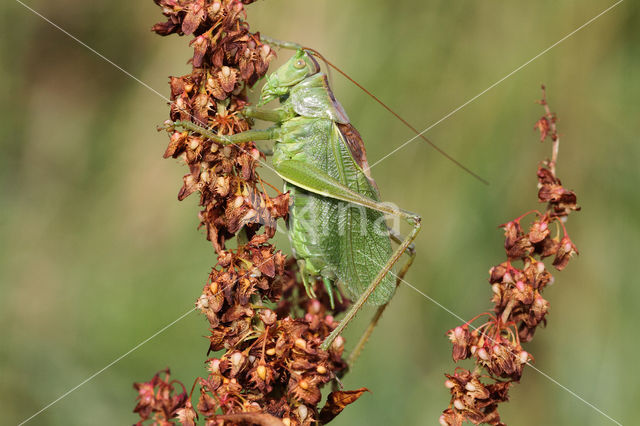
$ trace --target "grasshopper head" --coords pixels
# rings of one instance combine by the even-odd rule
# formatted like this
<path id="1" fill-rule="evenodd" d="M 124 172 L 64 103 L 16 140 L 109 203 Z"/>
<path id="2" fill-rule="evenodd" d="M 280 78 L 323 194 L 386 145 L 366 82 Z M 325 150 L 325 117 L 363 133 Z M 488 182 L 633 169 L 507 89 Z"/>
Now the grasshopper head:
<path id="1" fill-rule="evenodd" d="M 267 76 L 267 80 L 262 89 L 260 100 L 258 106 L 264 105 L 274 99 L 288 94 L 291 87 L 299 83 L 306 78 L 320 71 L 320 67 L 316 60 L 306 51 L 300 49 L 283 65 L 273 73 Z"/>

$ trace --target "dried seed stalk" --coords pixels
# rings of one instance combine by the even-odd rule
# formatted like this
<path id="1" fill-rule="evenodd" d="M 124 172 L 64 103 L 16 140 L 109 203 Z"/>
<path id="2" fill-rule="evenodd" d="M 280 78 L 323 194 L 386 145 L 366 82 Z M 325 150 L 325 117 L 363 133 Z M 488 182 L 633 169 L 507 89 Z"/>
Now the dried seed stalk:
<path id="1" fill-rule="evenodd" d="M 508 400 L 508 391 L 511 384 L 519 381 L 524 365 L 532 359 L 531 355 L 522 349 L 522 344 L 531 341 L 538 326 L 545 325 L 549 302 L 542 297 L 543 289 L 554 281 L 542 260 L 553 255 L 552 266 L 561 271 L 578 251 L 566 231 L 565 224 L 568 214 L 581 208 L 577 206 L 575 193 L 564 188 L 556 175 L 559 138 L 556 126 L 556 118 L 547 105 L 545 90 L 543 85 L 543 96 L 539 103 L 544 106 L 545 114 L 536 122 L 535 129 L 539 130 L 542 141 L 550 138 L 552 145 L 552 158 L 539 164 L 537 172 L 538 186 L 538 202 L 547 203 L 545 212 L 531 211 L 501 226 L 505 232 L 506 261 L 490 269 L 490 282 L 493 292 L 493 310 L 482 314 L 464 324 L 449 331 L 448 335 L 453 345 L 453 358 L 455 362 L 473 357 L 476 367 L 471 371 L 458 367 L 452 375 L 447 374 L 445 384 L 451 393 L 451 403 L 439 418 L 442 425 L 461 425 L 465 421 L 480 424 L 503 425 L 497 410 L 498 404 Z M 535 217 L 526 232 L 523 228 L 522 220 L 529 216 Z M 479 318 L 485 319 L 484 323 L 477 326 Z"/>
<path id="2" fill-rule="evenodd" d="M 191 403 L 191 396 L 180 382 L 170 380 L 168 369 L 155 375 L 150 381 L 134 384 L 139 396 L 134 411 L 140 415 L 140 424 L 148 420 L 164 425 L 176 421 L 191 426 L 201 417 L 210 425 L 260 424 L 265 425 L 309 425 L 319 420 L 323 424 L 331 420 L 348 404 L 356 400 L 364 391 L 334 392 L 320 415 L 321 388 L 347 369 L 343 360 L 344 340 L 340 336 L 327 352 L 318 347 L 337 325 L 334 315 L 345 309 L 348 300 L 332 311 L 323 286 L 318 283 L 315 290 L 319 299 L 309 300 L 296 277 L 295 264 L 269 242 L 275 233 L 277 220 L 287 215 L 289 198 L 287 193 L 269 196 L 257 171 L 258 162 L 264 157 L 253 143 L 222 146 L 204 138 L 171 130 L 165 157 L 182 158 L 190 169 L 178 194 L 179 201 L 197 191 L 200 195 L 200 224 L 218 255 L 218 263 L 212 270 L 195 307 L 206 316 L 210 327 L 209 352 L 226 351 L 222 356 L 206 360 L 209 375 L 197 379 L 190 393 L 198 386 L 200 395 L 195 408 Z M 247 103 L 246 90 L 265 74 L 275 54 L 246 23 L 244 6 L 253 0 L 155 0 L 168 20 L 154 26 L 152 30 L 161 35 L 193 35 L 192 73 L 181 77 L 171 77 L 171 120 L 189 120 L 221 134 L 231 134 L 248 130 L 252 125 L 239 113 Z M 239 236 L 237 249 L 226 248 L 226 241 Z"/>

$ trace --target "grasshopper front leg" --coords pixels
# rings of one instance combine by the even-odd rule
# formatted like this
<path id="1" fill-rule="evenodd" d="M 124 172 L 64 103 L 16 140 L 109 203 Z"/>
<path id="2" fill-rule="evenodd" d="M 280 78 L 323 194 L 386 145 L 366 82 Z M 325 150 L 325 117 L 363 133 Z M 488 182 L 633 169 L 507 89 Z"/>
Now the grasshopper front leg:
<path id="1" fill-rule="evenodd" d="M 177 121 L 170 124 L 171 127 L 180 128 L 197 133 L 216 142 L 223 144 L 235 144 L 261 140 L 272 140 L 278 138 L 281 130 L 279 126 L 275 126 L 262 130 L 250 130 L 230 135 L 219 135 L 190 121 Z"/>

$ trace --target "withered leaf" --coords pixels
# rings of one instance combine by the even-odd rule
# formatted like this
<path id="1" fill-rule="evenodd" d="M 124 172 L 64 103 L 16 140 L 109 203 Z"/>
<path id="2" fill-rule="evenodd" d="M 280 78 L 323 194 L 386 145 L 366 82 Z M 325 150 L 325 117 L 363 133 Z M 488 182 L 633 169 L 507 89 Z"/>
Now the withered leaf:
<path id="1" fill-rule="evenodd" d="M 561 241 L 555 258 L 553 262 L 553 266 L 559 271 L 565 268 L 568 263 L 570 259 L 578 253 L 577 249 L 569 237 L 565 236 Z"/>
<path id="2" fill-rule="evenodd" d="M 214 79 L 212 78 L 208 80 L 208 87 L 209 93 L 217 99 L 219 100 L 223 100 L 227 98 L 228 97 L 227 92 L 225 92 L 220 83 L 218 79 Z"/>
<path id="3" fill-rule="evenodd" d="M 187 133 L 175 132 L 170 136 L 170 142 L 163 156 L 164 158 L 175 157 L 183 151 L 184 146 L 187 139 Z"/>
<path id="4" fill-rule="evenodd" d="M 214 415 L 219 406 L 217 401 L 211 396 L 205 392 L 201 390 L 201 394 L 197 404 L 197 411 L 206 416 Z"/>
<path id="5" fill-rule="evenodd" d="M 190 44 L 194 47 L 193 66 L 196 67 L 201 67 L 203 63 L 203 60 L 209 46 L 209 41 L 207 37 L 202 35 L 195 38 Z"/>
<path id="6" fill-rule="evenodd" d="M 224 66 L 217 74 L 218 81 L 221 87 L 225 92 L 231 92 L 234 90 L 237 79 L 236 77 L 237 73 L 234 69 Z"/>
<path id="7" fill-rule="evenodd" d="M 548 169 L 544 167 L 539 167 L 537 171 L 537 175 L 539 182 L 541 185 L 550 184 L 556 184 L 561 185 L 561 184 L 560 180 L 556 178 L 552 172 Z"/>
<path id="8" fill-rule="evenodd" d="M 170 76 L 169 78 L 170 80 L 170 86 L 172 99 L 174 99 L 183 93 L 184 93 L 185 89 L 185 80 L 182 78 Z"/>
<path id="9" fill-rule="evenodd" d="M 319 419 L 321 424 L 326 424 L 333 420 L 337 415 L 341 413 L 346 406 L 353 403 L 362 396 L 363 393 L 370 391 L 365 387 L 352 391 L 339 391 L 331 392 L 328 397 L 325 405 L 320 412 Z"/>
<path id="10" fill-rule="evenodd" d="M 549 229 L 547 221 L 536 221 L 531 225 L 529 233 L 529 240 L 532 244 L 536 244 L 540 242 L 549 235 Z"/>
<path id="11" fill-rule="evenodd" d="M 151 31 L 155 32 L 160 35 L 163 36 L 169 35 L 177 31 L 178 26 L 177 24 L 171 21 L 166 21 L 168 22 L 154 24 L 151 30 Z"/>
<path id="12" fill-rule="evenodd" d="M 182 24 L 182 30 L 185 35 L 190 35 L 199 27 L 200 23 L 204 20 L 206 12 L 204 5 L 204 0 L 197 0 L 189 5 L 188 11 Z"/>
<path id="13" fill-rule="evenodd" d="M 259 265 L 259 268 L 260 272 L 271 278 L 275 277 L 275 266 L 274 259 L 271 257 L 264 261 Z"/>
<path id="14" fill-rule="evenodd" d="M 537 129 L 540 133 L 540 140 L 541 142 L 545 140 L 549 133 L 550 129 L 550 125 L 549 121 L 546 117 L 542 116 L 535 124 L 533 129 Z"/>
<path id="15" fill-rule="evenodd" d="M 542 258 L 550 256 L 555 255 L 558 249 L 559 245 L 559 241 L 548 236 L 540 242 L 535 245 L 535 253 L 539 254 Z"/>
<path id="16" fill-rule="evenodd" d="M 183 200 L 191 194 L 199 189 L 198 181 L 194 178 L 192 174 L 188 174 L 183 177 L 184 184 L 180 190 L 178 196 L 178 200 L 181 201 Z"/>
<path id="17" fill-rule="evenodd" d="M 236 320 L 244 316 L 252 317 L 253 311 L 248 306 L 244 306 L 239 304 L 235 304 L 226 311 L 222 317 L 222 322 L 231 322 Z"/>
<path id="18" fill-rule="evenodd" d="M 321 399 L 321 392 L 319 388 L 316 384 L 305 378 L 298 379 L 291 378 L 289 381 L 288 391 L 290 395 L 297 400 L 313 406 L 317 405 Z"/>
<path id="19" fill-rule="evenodd" d="M 196 426 L 195 420 L 198 418 L 196 411 L 192 407 L 190 402 L 187 402 L 186 406 L 176 411 L 177 418 L 180 423 L 184 426 Z"/>
<path id="20" fill-rule="evenodd" d="M 216 420 L 229 421 L 229 424 L 247 424 L 265 426 L 284 426 L 284 423 L 278 418 L 266 413 L 234 413 L 236 414 L 217 415 L 214 417 Z"/>

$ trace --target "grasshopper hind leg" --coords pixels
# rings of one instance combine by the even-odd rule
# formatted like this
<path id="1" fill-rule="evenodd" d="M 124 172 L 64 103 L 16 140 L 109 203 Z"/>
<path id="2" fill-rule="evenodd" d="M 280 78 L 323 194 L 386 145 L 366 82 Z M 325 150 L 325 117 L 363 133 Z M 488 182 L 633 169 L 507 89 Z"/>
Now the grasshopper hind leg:
<path id="1" fill-rule="evenodd" d="M 362 351 L 381 317 L 390 302 L 390 301 L 380 306 L 379 306 L 369 324 L 356 345 L 348 357 L 347 363 L 351 368 Z M 405 251 L 409 258 L 407 260 L 396 276 L 396 288 L 400 285 L 413 262 L 416 256 L 416 253 L 414 244 L 410 244 Z M 401 244 L 405 238 L 389 227 L 389 235 L 392 240 L 398 244 Z"/>
<path id="2" fill-rule="evenodd" d="M 404 218 L 414 227 L 407 237 L 403 239 L 400 245 L 395 251 L 385 265 L 373 265 L 382 268 L 376 278 L 354 303 L 338 326 L 325 340 L 320 347 L 324 350 L 328 350 L 335 339 L 353 319 L 358 311 L 362 308 L 368 298 L 385 276 L 390 273 L 393 266 L 405 252 L 413 253 L 407 263 L 396 277 L 396 287 L 412 263 L 415 255 L 415 250 L 411 250 L 412 244 L 420 230 L 421 226 L 421 219 L 419 215 L 397 209 L 394 213 Z M 387 305 L 389 300 L 384 305 L 380 306 L 373 320 L 367 329 L 354 351 L 355 359 L 361 350 Z"/>
<path id="3" fill-rule="evenodd" d="M 403 254 L 411 247 L 421 228 L 421 216 L 374 199 L 355 191 L 329 175 L 323 170 L 308 162 L 297 160 L 281 160 L 274 164 L 276 172 L 286 181 L 309 192 L 358 205 L 403 219 L 413 228 L 407 236 L 384 264 L 378 264 L 369 255 L 369 260 L 373 262 L 371 266 L 375 268 L 380 268 L 376 276 L 349 309 L 345 316 L 319 347 L 323 350 L 328 350 L 336 338 L 353 319 L 392 268 Z M 389 303 L 387 298 L 383 303 Z"/>

